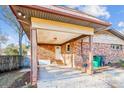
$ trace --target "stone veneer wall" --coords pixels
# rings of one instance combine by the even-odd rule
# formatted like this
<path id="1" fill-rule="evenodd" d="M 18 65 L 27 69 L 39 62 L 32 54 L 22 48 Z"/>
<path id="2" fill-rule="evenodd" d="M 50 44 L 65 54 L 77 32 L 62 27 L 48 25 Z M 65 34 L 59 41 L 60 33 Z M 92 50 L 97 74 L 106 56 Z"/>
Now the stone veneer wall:
<path id="1" fill-rule="evenodd" d="M 54 60 L 55 58 L 55 46 L 53 45 L 38 45 L 38 59 L 49 60 Z"/>

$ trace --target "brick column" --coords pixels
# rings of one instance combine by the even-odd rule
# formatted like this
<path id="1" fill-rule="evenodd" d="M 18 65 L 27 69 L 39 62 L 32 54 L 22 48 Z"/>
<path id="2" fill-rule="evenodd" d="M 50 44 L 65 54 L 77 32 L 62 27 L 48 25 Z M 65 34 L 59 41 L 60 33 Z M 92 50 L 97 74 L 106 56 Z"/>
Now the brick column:
<path id="1" fill-rule="evenodd" d="M 92 48 L 93 50 L 93 36 L 91 34 L 89 37 L 89 58 L 87 71 L 88 74 L 93 74 L 93 68 L 92 70 L 93 67 L 92 63 L 93 55 L 92 50 L 93 52 Z"/>
<path id="2" fill-rule="evenodd" d="M 35 86 L 36 84 L 37 86 L 37 29 L 31 29 L 30 32 L 31 48 L 31 84 Z"/>

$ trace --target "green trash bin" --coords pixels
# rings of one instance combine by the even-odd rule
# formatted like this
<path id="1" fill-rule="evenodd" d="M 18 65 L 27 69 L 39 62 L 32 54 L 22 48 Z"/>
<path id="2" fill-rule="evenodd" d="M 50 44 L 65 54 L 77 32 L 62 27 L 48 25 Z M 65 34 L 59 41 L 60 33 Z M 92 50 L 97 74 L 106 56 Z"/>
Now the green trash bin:
<path id="1" fill-rule="evenodd" d="M 101 56 L 94 56 L 93 59 L 93 68 L 97 68 L 101 66 Z"/>

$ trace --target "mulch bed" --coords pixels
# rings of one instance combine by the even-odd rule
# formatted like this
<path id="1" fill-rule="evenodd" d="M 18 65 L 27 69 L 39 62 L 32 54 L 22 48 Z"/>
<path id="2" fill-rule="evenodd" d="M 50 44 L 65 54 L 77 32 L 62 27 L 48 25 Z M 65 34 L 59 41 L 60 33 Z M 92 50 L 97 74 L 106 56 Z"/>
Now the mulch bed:
<path id="1" fill-rule="evenodd" d="M 120 68 L 124 69 L 124 67 L 121 67 L 123 66 L 119 63 L 115 63 L 111 64 L 111 66 L 116 68 Z"/>

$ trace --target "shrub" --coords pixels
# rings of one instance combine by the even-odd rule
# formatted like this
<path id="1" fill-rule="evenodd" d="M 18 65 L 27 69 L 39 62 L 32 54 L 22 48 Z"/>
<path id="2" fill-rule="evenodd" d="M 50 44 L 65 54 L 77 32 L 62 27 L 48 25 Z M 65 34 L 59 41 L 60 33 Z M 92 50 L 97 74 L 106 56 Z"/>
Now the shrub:
<path id="1" fill-rule="evenodd" d="M 124 67 L 124 60 L 119 60 L 119 64 L 123 67 Z"/>

